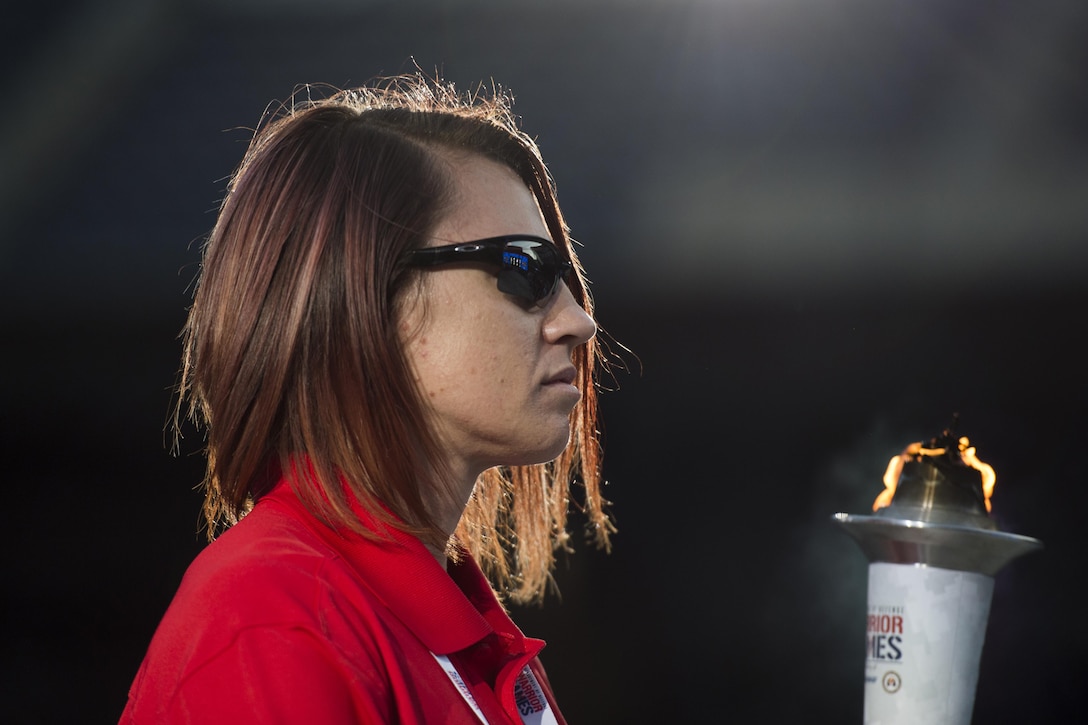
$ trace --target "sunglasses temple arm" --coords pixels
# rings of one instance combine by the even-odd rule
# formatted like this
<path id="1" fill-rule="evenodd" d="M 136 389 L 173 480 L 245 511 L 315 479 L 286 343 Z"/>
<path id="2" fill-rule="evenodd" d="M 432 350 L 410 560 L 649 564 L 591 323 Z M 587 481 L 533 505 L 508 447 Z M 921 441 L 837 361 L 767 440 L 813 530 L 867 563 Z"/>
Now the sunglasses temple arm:
<path id="1" fill-rule="evenodd" d="M 425 267 L 464 262 L 494 262 L 495 254 L 484 249 L 458 251 L 454 250 L 435 248 L 423 248 L 410 251 L 407 258 L 411 267 Z"/>

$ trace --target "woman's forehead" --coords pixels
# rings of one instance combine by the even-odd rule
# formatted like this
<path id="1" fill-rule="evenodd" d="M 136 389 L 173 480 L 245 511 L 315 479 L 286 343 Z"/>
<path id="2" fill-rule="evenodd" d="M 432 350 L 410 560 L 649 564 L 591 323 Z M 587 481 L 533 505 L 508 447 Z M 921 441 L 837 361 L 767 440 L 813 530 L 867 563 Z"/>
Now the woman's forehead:
<path id="1" fill-rule="evenodd" d="M 433 244 L 452 243 L 512 234 L 523 234 L 547 238 L 552 236 L 537 199 L 514 170 L 502 164 L 478 155 L 467 155 L 450 162 L 450 202 L 446 213 L 436 226 Z M 561 245 L 563 240 L 555 240 Z"/>

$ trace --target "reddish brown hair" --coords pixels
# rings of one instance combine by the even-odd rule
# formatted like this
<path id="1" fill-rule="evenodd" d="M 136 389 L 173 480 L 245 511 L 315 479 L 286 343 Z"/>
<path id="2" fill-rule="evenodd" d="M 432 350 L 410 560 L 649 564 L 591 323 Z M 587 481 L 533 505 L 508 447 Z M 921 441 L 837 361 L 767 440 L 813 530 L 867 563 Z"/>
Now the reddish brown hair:
<path id="1" fill-rule="evenodd" d="M 407 250 L 422 246 L 447 207 L 452 183 L 439 160 L 442 151 L 472 152 L 512 168 L 536 197 L 553 239 L 576 263 L 570 286 L 576 300 L 592 315 L 590 296 L 557 201 L 554 185 L 536 144 L 517 127 L 506 93 L 459 94 L 450 86 L 413 75 L 294 104 L 261 126 L 235 174 L 205 249 L 201 273 L 185 330 L 179 404 L 207 431 L 206 514 L 210 537 L 238 520 L 275 483 L 277 471 L 302 471 L 293 485 L 308 507 L 321 521 L 372 535 L 350 511 L 349 495 L 381 521 L 413 533 L 432 545 L 445 546 L 446 536 L 431 517 L 419 484 L 438 450 L 395 327 L 396 302 L 412 275 L 399 263 Z M 597 346 L 592 340 L 574 353 L 583 398 L 572 414 L 572 440 L 563 455 L 548 464 L 488 470 L 479 478 L 455 536 L 485 568 L 498 590 L 521 602 L 541 598 L 550 580 L 556 546 L 566 547 L 570 485 L 582 487 L 579 505 L 598 545 L 607 547 L 612 529 L 601 494 L 596 387 Z"/>

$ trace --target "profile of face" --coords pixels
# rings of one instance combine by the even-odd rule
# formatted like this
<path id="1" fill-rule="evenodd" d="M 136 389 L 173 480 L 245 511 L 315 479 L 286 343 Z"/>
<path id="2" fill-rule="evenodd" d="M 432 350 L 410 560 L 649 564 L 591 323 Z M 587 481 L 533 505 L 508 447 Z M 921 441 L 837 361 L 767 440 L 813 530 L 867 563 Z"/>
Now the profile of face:
<path id="1" fill-rule="evenodd" d="M 581 396 L 574 382 L 573 351 L 593 337 L 597 326 L 562 282 L 550 298 L 534 306 L 497 288 L 495 267 L 469 263 L 444 266 L 422 272 L 420 295 L 409 294 L 399 314 L 398 331 L 451 473 L 471 482 L 480 472 L 496 465 L 523 465 L 545 462 L 558 456 L 568 444 L 570 430 L 569 414 Z M 461 156 L 451 159 L 454 189 L 450 211 L 435 229 L 429 246 L 439 246 L 511 234 L 551 238 L 539 207 L 531 192 L 511 169 L 479 156 Z"/>

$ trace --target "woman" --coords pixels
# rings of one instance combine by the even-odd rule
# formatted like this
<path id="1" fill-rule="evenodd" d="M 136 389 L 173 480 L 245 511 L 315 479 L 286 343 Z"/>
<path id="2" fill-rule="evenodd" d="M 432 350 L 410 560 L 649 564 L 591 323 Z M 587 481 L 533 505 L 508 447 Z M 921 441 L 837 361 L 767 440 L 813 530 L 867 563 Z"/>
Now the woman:
<path id="1" fill-rule="evenodd" d="M 465 97 L 445 84 L 402 78 L 295 106 L 259 130 L 233 178 L 209 242 L 186 331 L 180 393 L 207 433 L 206 515 L 211 536 L 229 527 L 195 559 L 158 629 L 130 692 L 122 722 L 488 723 L 563 722 L 537 656 L 544 642 L 527 638 L 510 621 L 495 593 L 517 602 L 539 600 L 549 585 L 555 547 L 567 545 L 566 518 L 572 482 L 598 544 L 607 547 L 611 528 L 600 494 L 594 375 L 596 351 L 589 293 L 537 145 L 518 129 L 503 94 Z"/>

